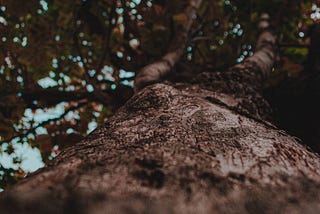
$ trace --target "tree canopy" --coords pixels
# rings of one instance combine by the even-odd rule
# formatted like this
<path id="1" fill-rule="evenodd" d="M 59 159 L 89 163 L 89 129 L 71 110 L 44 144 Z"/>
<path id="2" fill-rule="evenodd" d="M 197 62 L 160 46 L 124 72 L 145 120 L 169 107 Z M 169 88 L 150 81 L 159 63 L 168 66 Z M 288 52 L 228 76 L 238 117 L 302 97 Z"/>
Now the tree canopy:
<path id="1" fill-rule="evenodd" d="M 98 125 L 102 123 L 133 95 L 133 79 L 141 68 L 161 58 L 168 50 L 173 39 L 178 36 L 187 20 L 183 12 L 187 2 L 175 0 L 81 0 L 71 1 L 55 0 L 23 1 L 0 0 L 0 149 L 0 156 L 7 156 L 13 163 L 7 167 L 0 163 L 0 189 L 14 183 L 26 173 L 21 166 L 22 160 L 16 145 L 25 145 L 39 149 L 44 163 L 58 155 L 60 150 L 75 143 Z M 302 94 L 301 90 L 293 81 L 314 69 L 310 64 L 310 60 L 317 61 L 310 56 L 312 48 L 312 31 L 320 19 L 320 2 L 316 0 L 249 0 L 221 0 L 211 1 L 203 1 L 195 16 L 191 30 L 187 37 L 187 46 L 182 57 L 170 75 L 166 78 L 172 81 L 191 81 L 192 77 L 202 71 L 221 71 L 253 54 L 253 47 L 258 34 L 256 26 L 261 13 L 267 12 L 272 18 L 272 24 L 277 28 L 279 53 L 272 77 L 265 84 L 266 92 L 276 108 L 281 109 L 277 104 L 280 98 L 273 94 L 274 87 L 283 88 L 281 84 L 284 80 L 291 83 L 296 90 L 292 94 Z M 286 109 L 293 107 L 285 105 Z"/>

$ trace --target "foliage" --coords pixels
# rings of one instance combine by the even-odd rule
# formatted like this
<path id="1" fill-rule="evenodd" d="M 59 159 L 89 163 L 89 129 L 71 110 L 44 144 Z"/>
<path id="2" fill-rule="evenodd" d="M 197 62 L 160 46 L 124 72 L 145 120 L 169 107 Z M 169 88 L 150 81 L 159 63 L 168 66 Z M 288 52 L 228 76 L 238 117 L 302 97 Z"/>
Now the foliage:
<path id="1" fill-rule="evenodd" d="M 159 58 L 165 53 L 172 38 L 179 34 L 179 28 L 184 22 L 183 10 L 187 1 L 131 0 L 77 0 L 73 1 L 51 0 L 30 1 L 14 0 L 0 0 L 0 137 L 1 145 L 0 155 L 8 155 L 15 159 L 15 167 L 4 167 L 0 164 L 0 189 L 5 187 L 24 175 L 21 166 L 21 157 L 15 154 L 15 145 L 25 143 L 40 150 L 44 162 L 53 158 L 61 149 L 79 141 L 93 127 L 103 122 L 132 95 L 132 86 L 135 73 L 145 65 Z M 308 44 L 306 37 L 308 27 L 319 17 L 310 18 L 310 14 L 316 13 L 315 1 L 299 0 L 295 1 L 272 0 L 242 1 L 222 0 L 212 1 L 206 0 L 202 5 L 195 20 L 193 29 L 188 39 L 189 43 L 184 57 L 176 68 L 178 74 L 182 71 L 193 74 L 199 71 L 223 69 L 251 55 L 254 49 L 252 45 L 256 37 L 256 20 L 262 12 L 269 12 L 279 30 L 280 43 L 304 45 Z M 293 47 L 282 51 L 285 56 L 280 62 L 278 70 L 289 68 L 290 72 L 294 72 L 294 65 L 301 62 L 307 52 L 299 47 Z"/>

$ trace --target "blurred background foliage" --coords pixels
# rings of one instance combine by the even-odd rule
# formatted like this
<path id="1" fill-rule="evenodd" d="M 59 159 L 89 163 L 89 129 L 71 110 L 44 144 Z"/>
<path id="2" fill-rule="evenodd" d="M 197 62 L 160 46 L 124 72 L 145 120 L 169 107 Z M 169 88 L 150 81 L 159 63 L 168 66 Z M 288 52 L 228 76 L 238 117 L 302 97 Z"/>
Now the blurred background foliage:
<path id="1" fill-rule="evenodd" d="M 188 1 L 170 0 L 39 0 L 28 1 L 16 0 L 0 0 L 0 189 L 12 184 L 29 172 L 35 170 L 57 155 L 60 150 L 77 142 L 112 115 L 133 93 L 132 87 L 135 74 L 142 67 L 158 59 L 165 53 L 172 38 L 179 35 L 179 26 L 184 25 L 185 17 L 183 10 Z M 276 85 L 284 79 L 297 76 L 304 71 L 304 63 L 308 55 L 309 29 L 320 20 L 319 0 L 215 0 L 205 0 L 199 10 L 189 37 L 185 55 L 175 69 L 174 75 L 170 78 L 174 81 L 188 81 L 197 73 L 205 70 L 210 71 L 223 70 L 253 54 L 255 41 L 258 33 L 256 27 L 259 15 L 263 12 L 268 12 L 279 36 L 279 55 L 273 76 L 266 84 L 266 88 Z"/>

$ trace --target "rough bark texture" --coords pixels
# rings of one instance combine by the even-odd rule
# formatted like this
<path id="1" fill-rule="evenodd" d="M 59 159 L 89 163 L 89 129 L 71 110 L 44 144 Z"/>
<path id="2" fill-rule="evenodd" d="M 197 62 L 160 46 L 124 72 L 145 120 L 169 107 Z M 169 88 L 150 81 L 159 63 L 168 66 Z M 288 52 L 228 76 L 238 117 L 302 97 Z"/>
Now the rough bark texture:
<path id="1" fill-rule="evenodd" d="M 274 35 L 268 31 L 263 31 L 258 42 L 256 54 L 240 65 L 236 66 L 225 72 L 204 73 L 198 76 L 192 84 L 176 83 L 155 84 L 147 87 L 133 97 L 103 126 L 99 128 L 78 144 L 65 150 L 46 167 L 0 195 L 1 213 L 62 213 L 183 213 L 317 213 L 320 208 L 320 158 L 299 144 L 295 138 L 276 128 L 267 121 L 271 114 L 271 109 L 260 93 L 261 86 L 263 79 L 271 70 L 274 57 Z"/>
<path id="2" fill-rule="evenodd" d="M 320 179 L 320 164 L 319 157 L 309 152 L 296 142 L 294 138 L 279 130 L 238 113 L 216 100 L 218 93 L 209 91 L 198 86 L 157 84 L 148 87 L 131 99 L 115 116 L 80 143 L 64 151 L 48 166 L 1 195 L 1 213 L 14 213 L 21 211 L 28 213 L 44 212 L 49 213 L 65 212 L 86 213 L 100 213 L 107 212 L 122 213 L 147 211 L 160 213 L 175 212 L 195 212 L 206 213 L 219 212 L 263 212 L 267 213 L 282 212 L 293 212 L 316 213 L 320 208 L 319 201 Z"/>

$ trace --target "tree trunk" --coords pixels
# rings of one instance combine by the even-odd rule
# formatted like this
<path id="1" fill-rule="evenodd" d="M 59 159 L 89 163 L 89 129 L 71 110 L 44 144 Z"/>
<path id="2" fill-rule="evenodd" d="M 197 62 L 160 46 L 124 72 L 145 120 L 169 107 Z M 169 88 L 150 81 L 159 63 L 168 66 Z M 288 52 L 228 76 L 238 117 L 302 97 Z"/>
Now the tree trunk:
<path id="1" fill-rule="evenodd" d="M 295 141 L 296 139 L 269 125 L 242 115 L 216 100 L 217 93 L 206 90 L 197 85 L 176 84 L 178 85 L 157 84 L 148 87 L 135 96 L 111 119 L 103 126 L 99 128 L 78 144 L 64 151 L 46 167 L 5 192 L 1 196 L 1 213 L 59 213 L 63 212 L 88 213 L 122 213 L 147 211 L 164 213 L 171 212 L 211 213 L 215 211 L 224 212 L 264 212 L 268 213 L 281 212 L 315 212 L 320 209 L 319 202 L 320 163 L 319 157 L 309 152 Z M 223 97 L 231 102 L 236 102 L 229 97 Z"/>
<path id="2" fill-rule="evenodd" d="M 275 36 L 268 30 L 263 30 L 259 38 L 255 54 L 244 62 L 224 72 L 202 73 L 191 84 L 166 82 L 150 85 L 135 95 L 107 122 L 78 144 L 65 150 L 47 166 L 1 194 L 0 206 L 2 213 L 107 213 L 216 213 L 315 213 L 320 210 L 320 158 L 299 144 L 295 138 L 276 128 L 267 120 L 272 117 L 271 109 L 260 93 L 261 86 L 264 79 L 270 73 L 274 59 Z"/>

